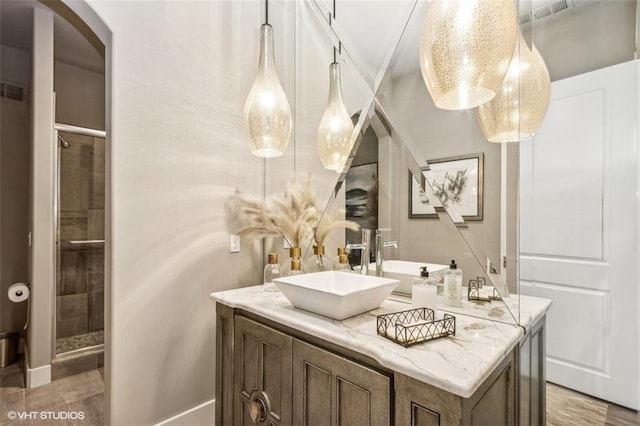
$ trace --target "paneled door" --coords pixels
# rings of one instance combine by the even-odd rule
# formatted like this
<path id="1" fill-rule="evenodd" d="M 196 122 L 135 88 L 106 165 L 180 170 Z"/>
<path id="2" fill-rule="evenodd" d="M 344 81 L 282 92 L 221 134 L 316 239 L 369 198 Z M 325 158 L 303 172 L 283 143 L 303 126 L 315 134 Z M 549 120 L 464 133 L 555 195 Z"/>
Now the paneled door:
<path id="1" fill-rule="evenodd" d="M 547 380 L 634 409 L 639 409 L 638 299 L 638 176 L 638 61 L 632 61 L 552 83 L 552 100 L 543 125 L 533 141 L 521 143 L 520 186 L 520 276 L 522 293 L 552 299 L 553 303 L 547 317 Z"/>

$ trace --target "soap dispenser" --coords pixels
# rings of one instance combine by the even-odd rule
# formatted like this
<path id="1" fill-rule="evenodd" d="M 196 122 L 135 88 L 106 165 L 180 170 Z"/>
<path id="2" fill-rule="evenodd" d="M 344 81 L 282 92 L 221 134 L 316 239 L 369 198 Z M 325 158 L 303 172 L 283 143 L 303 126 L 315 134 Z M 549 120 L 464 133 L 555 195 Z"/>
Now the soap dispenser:
<path id="1" fill-rule="evenodd" d="M 462 271 L 458 269 L 455 260 L 451 260 L 451 263 L 447 272 L 444 276 L 444 291 L 445 305 L 453 307 L 462 307 Z"/>
<path id="2" fill-rule="evenodd" d="M 325 255 L 325 245 L 314 245 L 313 250 L 314 254 L 305 261 L 303 265 L 303 270 L 308 273 L 316 272 L 329 271 L 334 269 L 334 263 L 332 259 Z"/>
<path id="3" fill-rule="evenodd" d="M 282 271 L 278 262 L 278 253 L 268 253 L 268 262 L 264 269 L 263 280 L 263 284 L 271 283 L 274 279 L 282 277 Z"/>
<path id="4" fill-rule="evenodd" d="M 301 262 L 299 259 L 295 259 L 291 261 L 290 269 L 287 275 L 288 276 L 294 276 L 303 274 L 303 272 L 301 266 Z"/>
<path id="5" fill-rule="evenodd" d="M 353 272 L 353 271 L 350 264 L 349 263 L 348 256 L 343 252 L 343 253 L 338 255 L 338 262 L 336 265 L 335 269 L 336 271 L 349 272 Z"/>
<path id="6" fill-rule="evenodd" d="M 428 267 L 424 266 L 420 268 L 420 276 L 413 279 L 412 294 L 412 308 L 421 308 L 425 307 L 434 310 L 434 317 L 437 307 L 437 279 L 429 277 Z"/>

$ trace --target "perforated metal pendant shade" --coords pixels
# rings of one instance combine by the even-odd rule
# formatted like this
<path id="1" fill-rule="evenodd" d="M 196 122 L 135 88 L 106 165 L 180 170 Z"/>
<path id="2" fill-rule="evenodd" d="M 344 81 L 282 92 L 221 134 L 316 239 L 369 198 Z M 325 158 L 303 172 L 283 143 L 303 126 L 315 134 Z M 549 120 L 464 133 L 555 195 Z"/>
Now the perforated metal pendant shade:
<path id="1" fill-rule="evenodd" d="M 330 65 L 330 82 L 328 102 L 320 123 L 317 136 L 318 152 L 321 162 L 326 169 L 341 172 L 352 149 L 352 140 L 354 127 L 349 114 L 343 102 L 340 79 L 340 68 L 338 63 L 335 62 Z"/>
<path id="2" fill-rule="evenodd" d="M 449 110 L 456 110 L 472 108 L 491 100 L 495 95 L 507 71 L 515 46 L 517 35 L 517 21 L 515 7 L 512 0 L 439 0 L 430 3 L 426 13 L 420 47 L 420 65 L 423 77 L 433 101 L 438 108 Z"/>
<path id="3" fill-rule="evenodd" d="M 268 24 L 262 24 L 260 31 L 260 58 L 257 77 L 252 87 L 246 102 L 244 112 L 244 124 L 245 132 L 249 140 L 251 151 L 254 155 L 267 158 L 281 156 L 286 148 L 290 138 L 292 126 L 292 114 L 284 91 L 280 83 L 275 66 L 273 34 L 273 28 Z"/>
<path id="4" fill-rule="evenodd" d="M 550 102 L 550 77 L 543 59 L 535 47 L 530 50 L 521 34 L 519 34 L 519 41 L 504 81 L 495 98 L 489 102 L 479 106 L 477 110 L 477 117 L 481 128 L 487 140 L 491 142 L 515 142 L 530 137 L 535 134 L 542 123 Z"/>

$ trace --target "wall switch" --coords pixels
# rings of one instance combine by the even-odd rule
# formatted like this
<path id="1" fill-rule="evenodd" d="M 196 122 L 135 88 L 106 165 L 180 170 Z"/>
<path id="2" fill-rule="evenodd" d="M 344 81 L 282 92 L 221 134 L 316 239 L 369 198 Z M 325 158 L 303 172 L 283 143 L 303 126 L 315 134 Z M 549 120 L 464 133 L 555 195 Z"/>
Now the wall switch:
<path id="1" fill-rule="evenodd" d="M 240 239 L 239 235 L 232 234 L 234 235 L 230 235 L 230 252 L 232 253 L 236 253 L 240 252 Z"/>

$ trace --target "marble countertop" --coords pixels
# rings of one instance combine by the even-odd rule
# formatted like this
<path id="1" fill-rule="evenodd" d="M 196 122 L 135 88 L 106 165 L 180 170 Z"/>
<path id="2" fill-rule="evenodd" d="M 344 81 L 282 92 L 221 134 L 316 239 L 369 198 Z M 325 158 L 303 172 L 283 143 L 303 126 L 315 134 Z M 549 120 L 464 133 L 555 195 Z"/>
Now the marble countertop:
<path id="1" fill-rule="evenodd" d="M 422 343 L 409 348 L 405 348 L 376 333 L 376 316 L 412 308 L 410 304 L 404 301 L 388 299 L 377 309 L 340 321 L 335 320 L 295 308 L 273 284 L 267 284 L 213 293 L 210 298 L 222 304 L 247 311 L 344 347 L 375 359 L 380 365 L 465 398 L 471 396 L 524 335 L 523 329 L 517 325 L 488 319 L 476 316 L 456 315 L 456 335 Z M 544 316 L 545 307 L 537 315 Z"/>
<path id="2" fill-rule="evenodd" d="M 547 299 L 523 295 L 513 294 L 500 301 L 469 301 L 463 297 L 462 303 L 462 307 L 451 307 L 439 304 L 437 309 L 456 315 L 458 314 L 470 316 L 522 326 L 527 330 L 543 316 L 551 305 L 551 300 Z M 391 294 L 390 299 L 411 304 L 411 300 L 410 296 Z M 466 288 L 463 288 L 463 295 L 466 295 Z"/>

